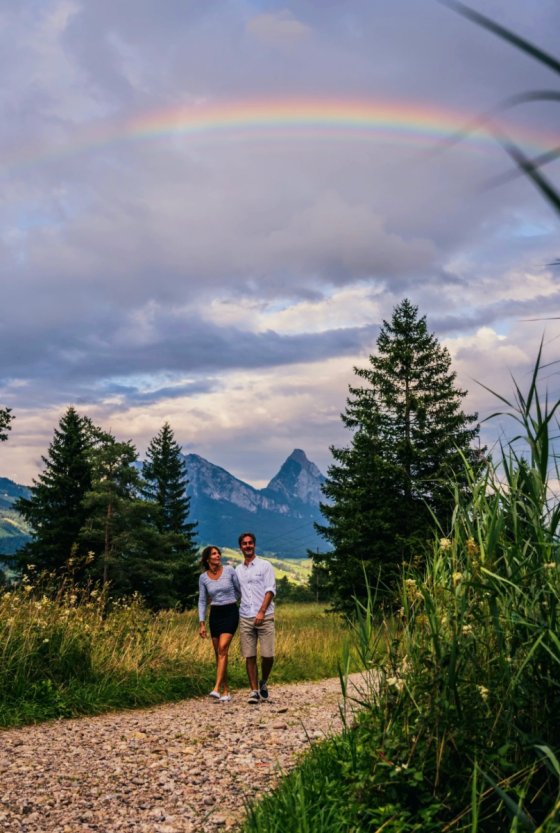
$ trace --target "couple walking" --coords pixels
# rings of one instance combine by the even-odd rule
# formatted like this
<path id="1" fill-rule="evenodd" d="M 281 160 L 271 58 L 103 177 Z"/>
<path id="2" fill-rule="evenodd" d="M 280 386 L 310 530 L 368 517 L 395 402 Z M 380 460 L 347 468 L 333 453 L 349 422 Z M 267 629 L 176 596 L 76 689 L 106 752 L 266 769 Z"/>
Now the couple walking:
<path id="1" fill-rule="evenodd" d="M 245 659 L 250 688 L 249 703 L 255 704 L 268 699 L 267 681 L 274 662 L 274 599 L 276 592 L 274 572 L 269 562 L 256 556 L 256 539 L 254 533 L 246 532 L 239 535 L 239 545 L 245 561 L 236 568 L 222 564 L 220 548 L 208 545 L 202 552 L 202 565 L 204 569 L 199 580 L 199 636 L 206 638 L 206 609 L 210 605 L 209 627 L 216 658 L 216 684 L 208 696 L 222 702 L 230 702 L 227 674 L 228 653 L 230 644 L 239 624 L 241 654 Z M 260 642 L 261 677 L 258 676 L 257 647 Z"/>

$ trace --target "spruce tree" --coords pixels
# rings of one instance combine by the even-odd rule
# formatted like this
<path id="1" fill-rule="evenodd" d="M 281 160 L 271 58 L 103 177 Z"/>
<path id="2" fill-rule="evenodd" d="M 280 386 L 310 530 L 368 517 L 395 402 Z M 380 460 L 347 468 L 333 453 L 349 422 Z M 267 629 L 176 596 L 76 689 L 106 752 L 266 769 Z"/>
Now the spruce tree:
<path id="1" fill-rule="evenodd" d="M 327 523 L 316 528 L 332 546 L 332 551 L 314 557 L 326 569 L 335 605 L 351 609 L 353 595 L 363 596 L 365 591 L 364 567 L 369 581 L 381 594 L 391 595 L 403 561 L 421 554 L 423 546 L 433 533 L 434 515 L 445 530 L 455 501 L 448 484 L 452 474 L 462 483 L 463 455 L 475 466 L 480 453 L 472 447 L 478 435 L 477 414 L 464 414 L 460 404 L 467 393 L 457 387 L 449 353 L 428 330 L 425 317 L 418 318 L 418 308 L 405 299 L 395 308 L 390 322 L 384 321 L 377 342 L 377 354 L 369 356 L 369 367 L 353 369 L 365 384 L 351 387 L 343 422 L 354 433 L 349 448 L 331 448 L 335 463 L 329 468 L 323 491 L 329 502 L 321 507 Z"/>
<path id="2" fill-rule="evenodd" d="M 10 408 L 0 408 L 0 442 L 6 441 L 8 437 L 8 433 L 11 429 L 11 423 L 14 417 L 13 416 Z"/>
<path id="3" fill-rule="evenodd" d="M 159 531 L 159 517 L 155 505 L 143 497 L 144 484 L 139 471 L 137 452 L 132 442 L 119 442 L 109 433 L 104 433 L 92 456 L 92 487 L 85 497 L 85 505 L 88 515 L 80 536 L 90 544 L 92 557 L 88 567 L 88 576 L 108 586 L 111 596 L 118 597 L 139 593 L 149 606 L 155 609 L 174 606 L 178 601 L 173 579 L 174 563 L 166 550 L 165 536 Z"/>
<path id="4" fill-rule="evenodd" d="M 47 456 L 43 456 L 44 470 L 32 484 L 30 497 L 16 500 L 14 507 L 32 528 L 32 540 L 18 552 L 18 563 L 23 567 L 33 562 L 39 570 L 59 572 L 66 570 L 70 558 L 77 561 L 88 552 L 87 542 L 81 542 L 80 532 L 87 516 L 84 499 L 92 484 L 91 452 L 95 439 L 95 432 L 90 420 L 79 415 L 74 408 L 70 406 L 62 417 L 55 431 Z"/>
<path id="5" fill-rule="evenodd" d="M 195 532 L 197 524 L 189 521 L 190 499 L 187 494 L 188 482 L 184 458 L 170 425 L 166 422 L 158 433 L 152 440 L 147 450 L 142 472 L 145 483 L 144 494 L 157 508 L 156 521 L 158 531 L 162 537 L 163 555 L 166 559 L 174 564 L 173 571 L 175 591 L 179 602 L 184 607 L 191 603 L 198 589 L 198 569 L 196 551 Z"/>

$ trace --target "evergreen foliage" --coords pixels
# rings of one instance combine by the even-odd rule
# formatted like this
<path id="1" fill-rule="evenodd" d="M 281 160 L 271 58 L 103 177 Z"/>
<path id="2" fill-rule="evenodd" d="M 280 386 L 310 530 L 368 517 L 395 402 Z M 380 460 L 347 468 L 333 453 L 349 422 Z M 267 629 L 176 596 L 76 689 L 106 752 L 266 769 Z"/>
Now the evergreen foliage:
<path id="1" fill-rule="evenodd" d="M 144 494 L 156 507 L 156 525 L 161 537 L 162 556 L 172 563 L 173 582 L 178 601 L 184 607 L 191 603 L 198 589 L 198 580 L 197 547 L 195 537 L 197 524 L 189 521 L 190 499 L 187 494 L 188 482 L 185 461 L 170 425 L 166 422 L 150 443 L 142 469 L 144 481 Z"/>
<path id="2" fill-rule="evenodd" d="M 44 462 L 45 468 L 31 489 L 31 497 L 18 499 L 14 505 L 33 530 L 33 539 L 17 553 L 17 565 L 26 571 L 32 563 L 39 572 L 45 571 L 59 577 L 70 577 L 78 584 L 90 581 L 100 582 L 114 598 L 138 593 L 152 609 L 188 605 L 197 587 L 193 534 L 195 525 L 187 522 L 189 502 L 185 494 L 186 480 L 179 450 L 168 425 L 152 442 L 146 467 L 147 481 L 140 474 L 137 451 L 131 442 L 121 442 L 70 407 L 60 421 Z"/>
<path id="3" fill-rule="evenodd" d="M 11 423 L 14 418 L 10 408 L 0 408 L 0 442 L 6 441 L 8 437 L 8 433 L 11 429 Z"/>
<path id="4" fill-rule="evenodd" d="M 65 570 L 69 559 L 87 555 L 88 544 L 82 541 L 80 534 L 87 517 L 84 499 L 92 484 L 92 471 L 91 454 L 95 439 L 95 430 L 90 420 L 79 415 L 71 406 L 61 418 L 46 456 L 42 457 L 45 468 L 35 481 L 28 498 L 21 497 L 14 503 L 14 509 L 20 513 L 33 530 L 33 540 L 27 543 L 18 553 L 18 562 L 23 568 L 32 563 L 39 569 L 59 573 Z"/>
<path id="5" fill-rule="evenodd" d="M 418 309 L 406 298 L 395 308 L 390 322 L 384 321 L 377 342 L 377 353 L 369 358 L 369 367 L 353 369 L 364 385 L 351 387 L 342 423 L 354 433 L 348 448 L 330 448 L 335 462 L 329 469 L 323 491 L 328 501 L 320 507 L 327 523 L 316 527 L 332 547 L 332 552 L 313 556 L 326 570 L 335 607 L 352 609 L 354 596 L 363 597 L 364 573 L 381 594 L 392 594 L 403 561 L 419 554 L 430 536 L 434 514 L 444 528 L 449 524 L 455 498 L 446 484 L 452 476 L 460 484 L 464 467 L 463 455 L 474 466 L 481 454 L 472 447 L 478 434 L 477 415 L 466 415 L 460 407 L 466 392 L 457 387 L 449 353 L 427 329 L 426 318 L 418 316 Z"/>

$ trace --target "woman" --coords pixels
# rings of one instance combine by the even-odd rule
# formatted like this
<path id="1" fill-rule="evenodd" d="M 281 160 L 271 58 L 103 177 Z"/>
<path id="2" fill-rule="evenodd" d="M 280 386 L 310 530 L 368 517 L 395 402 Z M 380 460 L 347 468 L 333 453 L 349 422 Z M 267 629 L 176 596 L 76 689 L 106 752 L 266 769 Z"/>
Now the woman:
<path id="1" fill-rule="evenodd" d="M 207 605 L 210 604 L 209 628 L 216 658 L 216 681 L 213 689 L 208 696 L 220 702 L 228 702 L 232 699 L 228 689 L 227 670 L 229 646 L 238 626 L 239 616 L 237 601 L 241 594 L 239 582 L 236 572 L 232 567 L 222 564 L 220 548 L 213 546 L 206 546 L 202 552 L 201 559 L 202 572 L 199 579 L 199 601 L 198 606 L 200 626 L 199 631 L 200 638 L 206 638 L 207 634 L 205 622 Z"/>

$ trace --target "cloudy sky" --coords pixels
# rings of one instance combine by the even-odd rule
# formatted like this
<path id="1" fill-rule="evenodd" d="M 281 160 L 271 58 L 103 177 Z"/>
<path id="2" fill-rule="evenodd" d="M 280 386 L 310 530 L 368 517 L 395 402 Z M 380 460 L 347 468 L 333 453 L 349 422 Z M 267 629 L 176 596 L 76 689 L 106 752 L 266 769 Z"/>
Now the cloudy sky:
<path id="1" fill-rule="evenodd" d="M 508 393 L 511 373 L 523 384 L 544 332 L 547 359 L 558 357 L 558 322 L 542 320 L 560 314 L 559 268 L 549 265 L 560 256 L 559 219 L 522 176 L 493 182 L 512 170 L 506 154 L 485 129 L 442 152 L 440 142 L 474 117 L 516 93 L 559 88 L 559 77 L 435 0 L 74 0 L 0 0 L 0 189 L 0 405 L 12 407 L 16 417 L 9 441 L 0 447 L 0 474 L 28 484 L 36 474 L 62 412 L 71 404 L 122 439 L 132 439 L 141 453 L 166 419 L 186 452 L 196 452 L 256 485 L 265 485 L 294 447 L 302 447 L 324 472 L 330 462 L 329 446 L 349 441 L 339 418 L 356 365 L 365 365 L 382 323 L 405 296 L 412 300 L 452 355 L 461 385 L 470 391 L 466 406 L 485 417 L 495 406 L 477 381 Z M 560 6 L 556 0 L 473 0 L 472 5 L 554 54 L 558 46 Z M 511 108 L 499 117 L 499 125 L 531 157 L 558 145 L 559 105 L 531 103 Z M 560 185 L 559 163 L 546 167 L 550 180 Z"/>

